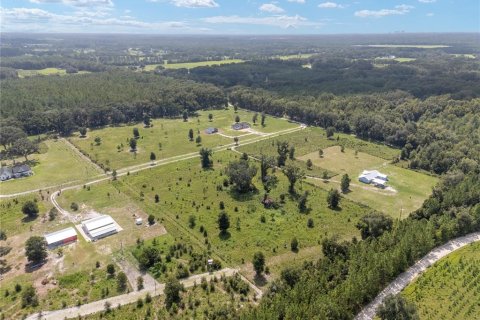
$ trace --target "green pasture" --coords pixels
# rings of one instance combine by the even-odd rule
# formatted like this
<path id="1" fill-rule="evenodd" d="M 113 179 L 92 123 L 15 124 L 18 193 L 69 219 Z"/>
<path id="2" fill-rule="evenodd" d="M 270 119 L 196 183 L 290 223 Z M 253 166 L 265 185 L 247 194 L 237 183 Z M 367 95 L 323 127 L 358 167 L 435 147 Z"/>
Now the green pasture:
<path id="1" fill-rule="evenodd" d="M 408 300 L 416 305 L 421 320 L 439 320 L 458 319 L 471 320 L 478 319 L 480 312 L 480 283 L 479 279 L 480 269 L 480 243 L 476 242 L 453 253 L 442 259 L 431 267 L 423 274 L 403 290 L 402 295 Z"/>
<path id="2" fill-rule="evenodd" d="M 409 213 L 419 208 L 423 202 L 431 193 L 433 186 L 438 182 L 437 178 L 393 165 L 383 159 L 361 152 L 357 152 L 356 156 L 354 150 L 347 148 L 342 153 L 339 145 L 323 149 L 324 153 L 321 158 L 317 151 L 300 157 L 299 159 L 305 161 L 311 159 L 314 165 L 337 173 L 337 175 L 327 182 L 317 179 L 309 179 L 312 183 L 326 189 L 334 188 L 339 188 L 341 179 L 344 174 L 348 174 L 351 180 L 350 191 L 346 195 L 347 198 L 388 214 L 395 218 L 403 218 L 407 217 Z M 381 189 L 359 182 L 358 177 L 363 170 L 374 170 L 374 169 L 388 175 L 389 182 L 386 184 L 395 190 L 385 189 Z"/>
<path id="3" fill-rule="evenodd" d="M 95 166 L 85 159 L 75 150 L 64 141 L 60 139 L 58 140 L 47 140 L 41 144 L 41 153 L 29 155 L 29 159 L 32 163 L 31 167 L 34 174 L 32 176 L 0 182 L 0 194 L 11 194 L 34 189 L 39 189 L 69 183 L 80 182 L 93 177 L 101 173 Z M 18 161 L 24 161 L 23 157 L 16 160 Z"/>
<path id="4" fill-rule="evenodd" d="M 246 121 L 252 124 L 252 117 L 254 113 L 239 109 L 236 114 L 232 108 L 228 110 L 212 110 L 199 112 L 197 117 L 190 117 L 186 123 L 181 119 L 158 119 L 152 120 L 153 127 L 145 128 L 143 123 L 113 127 L 109 127 L 88 131 L 86 138 L 82 138 L 77 135 L 71 138 L 72 142 L 92 159 L 108 168 L 117 169 L 150 161 L 150 153 L 155 152 L 157 160 L 198 151 L 203 147 L 211 148 L 224 145 L 233 144 L 233 136 L 242 136 L 248 132 L 237 131 L 230 129 L 238 114 L 240 121 Z M 265 128 L 259 124 L 252 126 L 254 130 L 267 133 L 299 126 L 285 120 L 267 116 Z M 131 152 L 128 141 L 133 137 L 133 131 L 135 127 L 139 129 L 140 137 L 137 141 L 137 152 Z M 220 132 L 231 137 L 225 137 L 218 134 L 207 134 L 203 131 L 209 127 L 217 127 Z M 188 136 L 189 129 L 194 129 L 194 140 L 198 135 L 203 139 L 199 145 L 194 141 L 189 141 Z M 243 139 L 253 138 L 259 135 L 251 134 L 240 138 L 240 144 Z M 97 146 L 94 140 L 97 136 L 101 138 L 101 144 Z M 209 113 L 213 114 L 213 120 L 209 121 L 208 117 Z"/>
<path id="5" fill-rule="evenodd" d="M 410 48 L 429 49 L 434 49 L 451 47 L 447 45 L 406 45 L 388 44 L 376 44 L 372 45 L 365 45 L 369 47 L 380 48 Z"/>
<path id="6" fill-rule="evenodd" d="M 48 75 L 68 75 L 66 71 L 66 69 L 56 68 L 46 68 L 42 69 L 36 70 L 31 70 L 17 69 L 18 74 L 19 78 L 23 78 L 41 75 L 45 76 Z M 89 73 L 89 71 L 80 71 L 76 73 L 73 74 L 80 74 Z"/>
<path id="7" fill-rule="evenodd" d="M 198 67 L 211 66 L 216 66 L 225 64 L 240 63 L 246 62 L 244 60 L 238 59 L 227 59 L 223 60 L 214 60 L 195 62 L 174 63 L 156 64 L 150 64 L 145 66 L 144 71 L 151 71 L 155 70 L 159 65 L 167 69 L 181 69 L 183 68 L 190 69 Z"/>
<path id="8" fill-rule="evenodd" d="M 312 53 L 308 54 L 303 54 L 299 53 L 301 54 L 284 55 L 280 56 L 275 56 L 273 57 L 282 60 L 286 60 L 301 59 L 305 59 L 309 58 L 314 55 L 316 55 Z"/>

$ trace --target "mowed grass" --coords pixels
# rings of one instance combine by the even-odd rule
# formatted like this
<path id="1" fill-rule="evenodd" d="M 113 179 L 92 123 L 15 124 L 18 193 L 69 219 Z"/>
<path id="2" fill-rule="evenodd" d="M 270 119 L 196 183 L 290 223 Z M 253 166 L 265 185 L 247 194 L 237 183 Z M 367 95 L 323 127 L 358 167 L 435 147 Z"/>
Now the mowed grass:
<path id="1" fill-rule="evenodd" d="M 33 160 L 35 164 L 31 167 L 34 174 L 32 176 L 0 182 L 0 194 L 12 194 L 25 191 L 44 188 L 68 183 L 85 181 L 87 179 L 96 176 L 101 173 L 94 165 L 82 157 L 71 147 L 60 138 L 59 140 L 48 140 L 44 142 L 44 152 L 39 154 L 33 154 L 29 156 L 29 160 Z M 17 159 L 17 161 L 22 161 L 25 159 Z"/>
<path id="2" fill-rule="evenodd" d="M 470 320 L 479 319 L 480 311 L 480 283 L 479 279 L 480 271 L 480 243 L 477 242 L 459 250 L 447 256 L 435 264 L 417 279 L 404 289 L 402 294 L 406 299 L 415 304 L 421 319 L 428 320 L 440 320 L 459 319 Z"/>
<path id="3" fill-rule="evenodd" d="M 316 55 L 312 53 L 310 54 L 301 54 L 302 53 L 298 54 L 287 55 L 279 56 L 274 56 L 274 58 L 277 58 L 281 60 L 286 60 L 301 59 L 305 59 L 309 58 L 314 55 Z"/>
<path id="4" fill-rule="evenodd" d="M 451 46 L 445 45 L 425 45 L 427 44 L 419 45 L 405 45 L 387 44 L 377 44 L 373 45 L 365 45 L 369 47 L 382 48 L 412 48 L 429 49 L 446 48 Z"/>
<path id="5" fill-rule="evenodd" d="M 393 165 L 383 159 L 361 152 L 356 155 L 354 150 L 346 148 L 343 153 L 338 145 L 324 149 L 324 157 L 319 157 L 318 152 L 310 153 L 299 158 L 304 161 L 311 159 L 314 165 L 337 173 L 339 174 L 328 182 L 316 179 L 309 179 L 315 184 L 326 189 L 335 188 L 339 188 L 341 179 L 344 174 L 348 174 L 351 180 L 350 189 L 351 191 L 346 194 L 347 198 L 388 214 L 395 218 L 403 218 L 407 217 L 409 213 L 419 208 L 425 199 L 431 194 L 433 186 L 438 182 L 437 178 Z M 393 187 L 394 191 L 388 189 L 380 189 L 373 186 L 359 182 L 358 177 L 363 170 L 373 170 L 375 169 L 387 175 L 389 180 L 387 186 Z"/>
<path id="6" fill-rule="evenodd" d="M 241 63 L 246 62 L 240 59 L 226 59 L 224 60 L 215 60 L 195 62 L 176 63 L 156 64 L 150 64 L 145 66 L 144 71 L 151 71 L 155 70 L 159 65 L 167 69 L 179 69 L 183 68 L 190 69 L 198 67 L 210 66 L 214 66 L 226 64 Z"/>
<path id="7" fill-rule="evenodd" d="M 227 150 L 213 154 L 215 166 L 213 170 L 201 170 L 199 159 L 192 159 L 124 176 L 119 179 L 119 190 L 125 193 L 145 211 L 153 214 L 164 223 L 169 233 L 191 243 L 205 248 L 229 264 L 236 265 L 250 261 L 255 251 L 262 251 L 269 257 L 290 252 L 290 241 L 296 236 L 300 244 L 300 249 L 318 245 L 324 237 L 335 235 L 346 238 L 359 235 L 355 225 L 360 217 L 371 210 L 346 199 L 342 200 L 341 210 L 337 211 L 328 209 L 326 202 L 327 192 L 305 183 L 297 186 L 298 193 L 309 192 L 309 203 L 312 210 L 308 213 L 299 213 L 298 202 L 287 194 L 287 182 L 282 173 L 277 172 L 280 183 L 271 193 L 272 198 L 278 200 L 281 194 L 286 194 L 285 203 L 278 209 L 265 209 L 262 204 L 263 192 L 258 176 L 253 180 L 259 191 L 240 195 L 223 185 L 225 179 L 224 168 L 231 161 L 237 159 L 238 155 Z M 230 219 L 230 227 L 228 236 L 220 236 L 217 221 L 221 200 Z M 195 228 L 188 228 L 188 221 L 190 216 L 194 216 L 196 221 Z M 314 220 L 314 228 L 308 228 L 306 222 L 310 218 Z M 159 203 L 155 203 L 154 198 L 157 193 L 160 198 Z M 206 230 L 207 236 L 200 232 L 201 225 Z M 252 165 L 259 165 L 250 160 Z"/>
<path id="8" fill-rule="evenodd" d="M 212 110 L 199 112 L 198 117 L 190 117 L 186 123 L 181 119 L 156 119 L 152 121 L 153 126 L 147 128 L 141 123 L 116 127 L 110 127 L 89 131 L 86 138 L 81 138 L 77 135 L 71 138 L 72 142 L 92 159 L 108 168 L 117 169 L 150 161 L 150 153 L 155 152 L 157 160 L 199 151 L 203 147 L 211 148 L 234 143 L 233 138 L 225 137 L 218 134 L 207 134 L 203 131 L 209 127 L 217 127 L 220 132 L 232 137 L 245 135 L 246 132 L 232 130 L 231 126 L 235 121 L 235 116 L 239 116 L 241 121 L 251 122 L 254 113 L 242 110 L 235 113 L 232 108 L 228 110 Z M 284 120 L 267 116 L 265 128 L 258 124 L 251 127 L 256 131 L 268 133 L 290 128 L 294 128 L 299 125 Z M 137 153 L 131 152 L 128 141 L 133 137 L 133 130 L 136 126 L 139 130 L 141 136 L 137 141 Z M 202 143 L 198 144 L 194 141 L 189 141 L 188 133 L 191 128 L 194 132 L 194 140 L 199 135 L 202 139 Z M 254 133 L 240 138 L 240 144 L 243 139 L 255 137 Z M 94 140 L 97 136 L 101 138 L 101 144 L 97 146 Z M 209 113 L 213 114 L 213 120 L 209 121 L 208 117 Z"/>

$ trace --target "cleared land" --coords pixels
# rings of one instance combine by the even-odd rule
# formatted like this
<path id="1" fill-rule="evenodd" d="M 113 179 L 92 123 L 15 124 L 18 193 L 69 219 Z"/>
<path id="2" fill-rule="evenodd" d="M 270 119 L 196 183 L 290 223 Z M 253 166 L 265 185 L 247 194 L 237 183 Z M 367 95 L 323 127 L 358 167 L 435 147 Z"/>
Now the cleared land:
<path id="1" fill-rule="evenodd" d="M 181 119 L 158 119 L 152 120 L 153 127 L 145 128 L 142 123 L 115 127 L 110 127 L 89 131 L 86 138 L 81 138 L 77 135 L 69 140 L 93 160 L 107 168 L 117 169 L 150 161 L 150 153 L 155 152 L 157 160 L 169 157 L 195 152 L 204 147 L 212 148 L 212 147 L 230 144 L 234 142 L 233 137 L 238 136 L 241 144 L 243 134 L 247 138 L 255 137 L 255 133 L 231 130 L 231 126 L 235 121 L 235 117 L 239 116 L 241 121 L 251 122 L 254 113 L 240 110 L 236 113 L 232 110 L 211 110 L 199 112 L 198 117 L 190 117 L 186 123 Z M 258 124 L 251 126 L 253 130 L 263 133 L 273 132 L 285 129 L 298 127 L 298 124 L 288 122 L 288 121 L 267 116 L 265 128 Z M 139 128 L 140 137 L 137 141 L 137 152 L 131 152 L 128 141 L 133 137 L 133 128 Z M 219 134 L 207 134 L 203 131 L 209 127 L 215 127 L 219 129 Z M 194 132 L 194 141 L 189 141 L 188 133 L 191 128 Z M 96 137 L 101 138 L 101 144 L 97 146 L 94 141 Z M 195 142 L 196 136 L 200 136 L 202 140 L 201 145 Z M 213 114 L 213 120 L 209 121 L 208 117 L 209 113 Z"/>
<path id="2" fill-rule="evenodd" d="M 409 300 L 416 305 L 421 319 L 477 319 L 480 312 L 480 300 L 478 297 L 480 293 L 480 283 L 479 279 L 480 269 L 480 243 L 478 242 L 470 245 L 453 253 L 439 261 L 405 289 L 402 294 Z"/>
<path id="3" fill-rule="evenodd" d="M 48 140 L 42 143 L 41 153 L 29 155 L 29 159 L 33 164 L 31 167 L 34 173 L 32 176 L 0 182 L 0 194 L 11 194 L 28 190 L 43 188 L 50 186 L 58 185 L 75 182 L 80 183 L 101 173 L 99 169 L 80 155 L 75 149 L 70 146 L 62 139 L 56 140 Z M 24 159 L 17 159 L 17 161 L 24 161 Z"/>
<path id="4" fill-rule="evenodd" d="M 423 202 L 431 192 L 433 187 L 437 182 L 437 178 L 393 165 L 380 158 L 361 152 L 356 155 L 354 150 L 347 148 L 342 153 L 340 146 L 333 146 L 323 150 L 323 157 L 319 157 L 318 152 L 307 154 L 298 158 L 304 161 L 311 159 L 314 165 L 338 173 L 334 178 L 327 182 L 316 179 L 310 179 L 311 182 L 323 188 L 328 189 L 334 187 L 339 189 L 341 177 L 347 173 L 352 180 L 350 190 L 346 195 L 347 198 L 384 212 L 395 218 L 404 218 L 412 211 L 420 207 Z M 388 175 L 389 182 L 386 184 L 395 190 L 381 189 L 359 182 L 358 177 L 363 170 L 373 170 L 374 169 Z"/>
<path id="5" fill-rule="evenodd" d="M 294 54 L 290 55 L 276 56 L 273 58 L 277 58 L 283 60 L 301 59 L 306 59 L 316 54 L 310 53 L 312 54 Z"/>
<path id="6" fill-rule="evenodd" d="M 362 46 L 372 47 L 379 48 L 412 48 L 429 49 L 444 48 L 451 47 L 447 45 L 406 45 L 386 44 L 376 44 L 374 45 L 359 45 Z"/>
<path id="7" fill-rule="evenodd" d="M 155 70 L 158 66 L 161 66 L 167 69 L 180 69 L 182 68 L 191 69 L 196 67 L 211 66 L 236 63 L 242 63 L 246 61 L 239 59 L 227 59 L 225 60 L 215 60 L 195 62 L 176 63 L 156 64 L 150 64 L 145 66 L 144 70 L 147 71 L 151 71 Z"/>
<path id="8" fill-rule="evenodd" d="M 66 73 L 66 69 L 54 68 L 44 68 L 46 69 L 32 70 L 17 69 L 18 74 L 20 78 L 22 78 L 41 75 L 70 75 Z M 71 73 L 74 74 L 80 74 L 89 73 L 89 71 L 80 71 L 76 73 Z"/>

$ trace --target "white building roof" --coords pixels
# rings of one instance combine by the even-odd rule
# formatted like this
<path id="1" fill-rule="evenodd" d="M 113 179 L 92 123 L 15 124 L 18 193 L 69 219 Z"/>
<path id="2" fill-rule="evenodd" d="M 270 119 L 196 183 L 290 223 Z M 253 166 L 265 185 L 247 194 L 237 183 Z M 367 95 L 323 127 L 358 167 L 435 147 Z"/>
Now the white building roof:
<path id="1" fill-rule="evenodd" d="M 359 177 L 359 178 L 364 177 L 370 181 L 372 181 L 375 179 L 387 180 L 387 175 L 383 174 L 376 170 L 370 170 L 372 171 L 366 170 L 364 170 L 360 176 Z"/>
<path id="2" fill-rule="evenodd" d="M 48 245 L 50 245 L 71 237 L 76 236 L 78 235 L 73 227 L 69 227 L 65 229 L 64 229 L 44 235 L 45 238 Z"/>
<path id="3" fill-rule="evenodd" d="M 90 236 L 94 238 L 101 238 L 99 237 L 105 236 L 112 233 L 116 233 L 117 231 L 115 224 L 109 224 L 96 229 L 91 231 L 89 231 Z"/>
<path id="4" fill-rule="evenodd" d="M 83 227 L 89 232 L 93 231 L 94 230 L 110 224 L 114 224 L 114 221 L 110 216 L 106 215 L 101 215 L 101 216 L 86 220 L 82 222 Z"/>
<path id="5" fill-rule="evenodd" d="M 386 185 L 386 181 L 381 179 L 374 178 L 373 180 L 372 178 L 372 182 L 375 184 L 384 186 Z"/>

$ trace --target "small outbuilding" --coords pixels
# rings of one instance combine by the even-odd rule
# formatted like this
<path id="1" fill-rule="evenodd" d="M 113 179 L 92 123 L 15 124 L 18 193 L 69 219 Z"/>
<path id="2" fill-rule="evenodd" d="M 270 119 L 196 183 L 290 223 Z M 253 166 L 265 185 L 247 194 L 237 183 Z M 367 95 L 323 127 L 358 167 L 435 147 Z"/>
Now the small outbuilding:
<path id="1" fill-rule="evenodd" d="M 49 249 L 53 249 L 60 246 L 75 242 L 77 241 L 77 234 L 74 228 L 73 227 L 69 227 L 55 232 L 49 233 L 44 235 L 47 245 Z"/>
<path id="2" fill-rule="evenodd" d="M 213 134 L 218 132 L 218 128 L 210 127 L 204 130 L 206 131 L 203 131 L 207 134 Z"/>
<path id="3" fill-rule="evenodd" d="M 246 122 L 239 122 L 237 123 L 236 123 L 232 125 L 232 129 L 237 130 L 247 129 L 250 128 L 250 124 Z"/>
<path id="4" fill-rule="evenodd" d="M 114 234 L 118 232 L 117 225 L 111 216 L 107 215 L 102 215 L 97 217 L 83 221 L 81 225 L 86 234 L 94 241 Z"/>
<path id="5" fill-rule="evenodd" d="M 9 167 L 1 167 L 0 170 L 0 179 L 1 181 L 5 181 L 11 179 L 13 177 L 13 173 L 11 168 Z"/>

